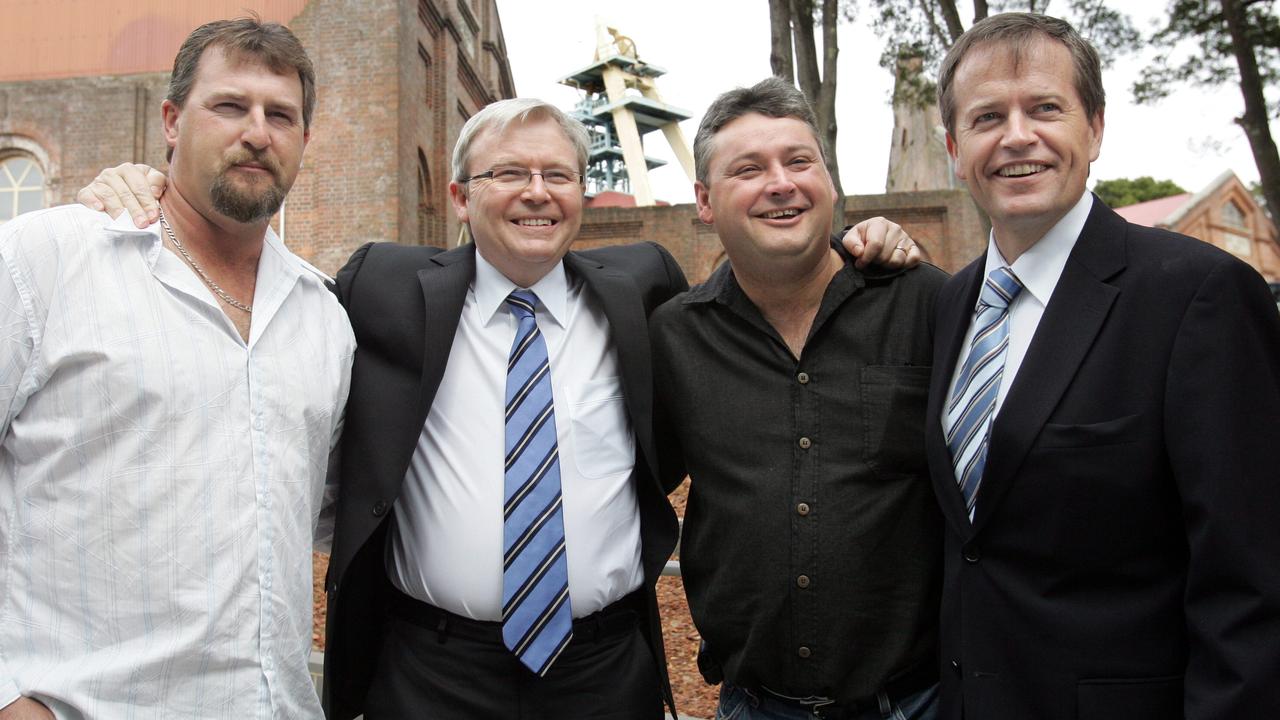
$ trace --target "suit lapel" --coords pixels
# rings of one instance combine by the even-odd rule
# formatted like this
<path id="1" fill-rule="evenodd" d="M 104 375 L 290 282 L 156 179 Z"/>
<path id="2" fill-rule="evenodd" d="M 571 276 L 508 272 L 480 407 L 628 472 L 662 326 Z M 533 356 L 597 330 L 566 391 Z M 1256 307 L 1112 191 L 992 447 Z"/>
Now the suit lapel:
<path id="1" fill-rule="evenodd" d="M 978 495 L 973 529 L 976 534 L 993 514 L 1042 428 L 1068 387 L 1092 345 L 1119 293 L 1118 288 L 1106 282 L 1124 268 L 1125 223 L 1096 197 L 1093 209 L 1070 255 L 1017 374 L 992 427 L 990 448 L 981 488 Z"/>
<path id="2" fill-rule="evenodd" d="M 621 371 L 621 381 L 629 416 L 639 449 L 651 469 L 657 467 L 652 431 L 652 387 L 651 358 L 646 315 L 639 290 L 630 276 L 616 269 L 607 267 L 592 259 L 572 252 L 567 254 L 564 261 L 567 269 L 581 279 L 590 291 L 599 299 L 609 324 Z"/>
<path id="3" fill-rule="evenodd" d="M 954 282 L 955 292 L 940 296 L 936 313 L 937 323 L 934 341 L 934 361 L 926 420 L 927 446 L 936 493 L 945 516 L 960 536 L 967 539 L 972 529 L 959 485 L 956 481 L 951 458 L 944 436 L 941 420 L 942 408 L 947 398 L 950 383 L 957 361 L 967 349 L 962 346 L 982 284 L 985 255 L 958 273 Z"/>
<path id="4" fill-rule="evenodd" d="M 475 276 L 475 246 L 470 244 L 431 257 L 430 263 L 417 272 L 425 304 L 423 336 L 424 347 L 419 406 L 420 415 L 418 427 L 424 422 L 445 371 L 469 286 Z"/>

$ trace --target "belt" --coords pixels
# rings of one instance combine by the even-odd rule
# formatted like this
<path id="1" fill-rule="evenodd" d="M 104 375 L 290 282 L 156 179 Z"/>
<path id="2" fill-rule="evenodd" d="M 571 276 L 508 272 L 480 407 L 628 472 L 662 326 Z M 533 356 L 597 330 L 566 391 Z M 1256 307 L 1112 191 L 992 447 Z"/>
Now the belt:
<path id="1" fill-rule="evenodd" d="M 752 689 L 744 688 L 750 696 L 761 698 L 800 709 L 824 720 L 844 720 L 872 710 L 879 710 L 884 717 L 890 717 L 891 707 L 888 700 L 898 700 L 924 691 L 938 682 L 938 668 L 934 662 L 923 662 L 910 670 L 893 678 L 884 685 L 883 690 L 871 696 L 848 703 L 838 703 L 832 698 L 818 696 L 796 697 L 783 694 L 761 686 Z"/>
<path id="2" fill-rule="evenodd" d="M 442 643 L 451 635 L 472 640 L 503 645 L 502 623 L 495 621 L 480 621 L 455 614 L 411 597 L 394 589 L 387 609 L 389 615 L 438 634 L 438 641 Z M 571 643 L 590 642 L 625 633 L 637 627 L 645 604 L 643 590 L 637 590 L 599 611 L 572 621 L 573 635 Z"/>

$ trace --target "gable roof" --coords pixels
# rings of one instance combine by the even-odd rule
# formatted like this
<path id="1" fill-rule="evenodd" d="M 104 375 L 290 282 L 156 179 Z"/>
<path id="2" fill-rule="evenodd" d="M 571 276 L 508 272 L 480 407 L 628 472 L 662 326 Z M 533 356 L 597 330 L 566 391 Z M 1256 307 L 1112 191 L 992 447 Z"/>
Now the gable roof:
<path id="1" fill-rule="evenodd" d="M 1113 209 L 1130 223 L 1152 227 L 1168 225 L 1167 218 L 1188 204 L 1188 200 L 1193 197 L 1192 193 L 1183 193 L 1175 195 Z"/>

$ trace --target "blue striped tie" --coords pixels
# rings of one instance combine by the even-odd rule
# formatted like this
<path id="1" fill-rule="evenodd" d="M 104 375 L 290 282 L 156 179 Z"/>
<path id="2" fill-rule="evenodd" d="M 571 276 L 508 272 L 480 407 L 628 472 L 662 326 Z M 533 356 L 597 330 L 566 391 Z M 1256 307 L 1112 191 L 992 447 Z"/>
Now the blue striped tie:
<path id="1" fill-rule="evenodd" d="M 532 671 L 543 677 L 572 638 L 572 619 L 569 592 L 556 428 L 549 361 L 545 342 L 533 316 L 538 297 L 528 290 L 516 290 L 505 301 L 520 324 L 509 356 L 505 398 L 505 451 L 503 621 L 504 644 Z"/>
<path id="2" fill-rule="evenodd" d="M 975 313 L 973 341 L 958 378 L 952 399 L 946 410 L 944 425 L 946 441 L 951 452 L 955 475 L 964 497 L 970 521 L 974 518 L 975 499 L 982 480 L 989 442 L 989 433 L 1001 380 L 1008 343 L 1008 307 L 1024 286 L 1008 267 L 999 267 L 991 272 L 982 289 Z"/>

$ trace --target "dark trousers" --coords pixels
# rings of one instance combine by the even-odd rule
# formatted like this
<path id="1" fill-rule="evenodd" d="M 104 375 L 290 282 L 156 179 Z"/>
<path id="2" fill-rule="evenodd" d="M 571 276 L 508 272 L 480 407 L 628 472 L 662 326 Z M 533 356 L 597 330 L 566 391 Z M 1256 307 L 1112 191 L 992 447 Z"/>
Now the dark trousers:
<path id="1" fill-rule="evenodd" d="M 654 656 L 640 630 L 644 596 L 638 592 L 589 617 L 574 621 L 574 637 L 545 677 L 537 677 L 502 644 L 500 624 L 463 618 L 401 595 L 394 601 L 384 643 L 366 703 L 365 720 L 579 720 L 657 720 L 663 716 L 659 676 Z"/>

